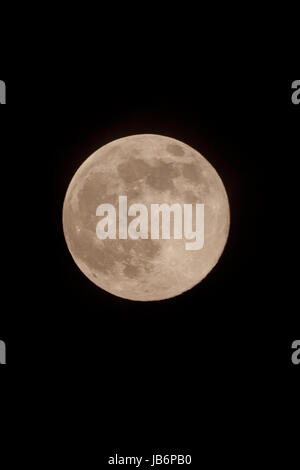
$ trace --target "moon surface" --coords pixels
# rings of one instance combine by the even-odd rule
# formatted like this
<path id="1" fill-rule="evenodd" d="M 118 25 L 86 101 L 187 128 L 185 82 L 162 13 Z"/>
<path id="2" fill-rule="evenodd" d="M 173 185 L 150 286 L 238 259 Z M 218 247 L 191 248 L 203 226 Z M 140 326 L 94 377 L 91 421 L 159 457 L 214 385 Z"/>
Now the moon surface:
<path id="1" fill-rule="evenodd" d="M 75 262 L 85 276 L 102 289 L 116 296 L 137 301 L 154 301 L 174 297 L 190 289 L 204 279 L 217 263 L 224 249 L 228 237 L 230 222 L 230 213 L 227 195 L 221 179 L 211 164 L 198 152 L 183 142 L 161 135 L 142 134 L 125 137 L 104 145 L 83 162 L 72 179 L 66 193 L 63 209 L 63 229 L 68 248 Z M 150 215 L 150 204 L 193 204 L 204 204 L 204 245 L 202 249 L 194 251 L 185 250 L 186 238 L 175 239 L 171 236 L 170 240 L 138 239 L 110 239 L 100 240 L 96 234 L 96 226 L 99 221 L 95 211 L 100 204 L 109 203 L 115 206 L 118 220 L 118 207 L 119 195 L 127 196 L 129 208 L 132 203 L 142 203 L 147 207 Z M 128 222 L 135 217 L 128 217 Z"/>

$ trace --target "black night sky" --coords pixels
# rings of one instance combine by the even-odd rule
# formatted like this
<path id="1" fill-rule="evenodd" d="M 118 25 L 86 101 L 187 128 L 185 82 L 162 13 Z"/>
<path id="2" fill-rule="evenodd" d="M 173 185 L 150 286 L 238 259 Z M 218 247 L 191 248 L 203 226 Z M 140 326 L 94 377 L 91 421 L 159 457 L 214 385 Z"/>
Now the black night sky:
<path id="1" fill-rule="evenodd" d="M 233 446 L 249 454 L 250 441 L 243 437 L 246 429 L 255 429 L 249 460 L 255 462 L 255 453 L 264 449 L 266 463 L 269 448 L 264 439 L 265 432 L 271 434 L 273 447 L 280 443 L 280 434 L 276 427 L 280 418 L 287 421 L 293 413 L 291 404 L 299 371 L 291 362 L 291 343 L 299 337 L 298 286 L 298 173 L 300 108 L 291 103 L 291 80 L 257 76 L 245 79 L 238 74 L 214 77 L 199 72 L 190 77 L 170 70 L 127 67 L 105 74 L 99 64 L 96 74 L 60 72 L 26 75 L 23 81 L 9 75 L 1 77 L 7 84 L 7 106 L 1 108 L 2 200 L 3 216 L 3 304 L 0 323 L 0 336 L 7 344 L 6 380 L 18 383 L 22 378 L 37 384 L 49 382 L 50 394 L 61 402 L 67 423 L 74 423 L 74 440 L 79 439 L 75 424 L 81 421 L 87 435 L 87 454 L 93 456 L 99 442 L 98 458 L 117 450 L 131 456 L 150 448 L 190 450 L 199 464 L 204 454 L 215 465 L 219 458 L 213 450 L 216 439 L 225 461 L 229 461 Z M 138 133 L 163 134 L 183 141 L 203 154 L 222 177 L 230 201 L 231 225 L 228 242 L 220 261 L 202 283 L 180 296 L 160 302 L 134 302 L 115 297 L 96 287 L 78 270 L 67 249 L 62 232 L 62 204 L 67 187 L 76 169 L 96 149 L 117 138 Z M 91 427 L 97 428 L 102 438 L 91 433 Z"/>

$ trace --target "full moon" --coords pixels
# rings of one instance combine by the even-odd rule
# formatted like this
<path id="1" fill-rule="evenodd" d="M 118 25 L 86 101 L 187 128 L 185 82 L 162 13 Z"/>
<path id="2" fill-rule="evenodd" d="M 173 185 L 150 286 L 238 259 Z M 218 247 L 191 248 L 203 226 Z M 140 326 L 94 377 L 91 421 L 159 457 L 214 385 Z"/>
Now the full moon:
<path id="1" fill-rule="evenodd" d="M 183 142 L 162 135 L 141 134 L 126 137 L 110 142 L 99 149 L 86 159 L 76 172 L 70 183 L 66 193 L 63 209 L 63 229 L 67 245 L 74 261 L 87 278 L 99 287 L 116 296 L 137 301 L 153 301 L 167 299 L 183 293 L 202 281 L 217 263 L 224 249 L 228 237 L 230 222 L 230 213 L 227 195 L 221 179 L 211 164 L 198 152 Z M 201 249 L 193 251 L 186 250 L 186 238 L 155 239 L 151 238 L 143 239 L 97 238 L 96 227 L 100 217 L 95 214 L 99 204 L 112 204 L 117 210 L 120 195 L 127 196 L 129 206 L 136 203 L 143 204 L 150 210 L 151 204 L 189 204 L 195 207 L 196 204 L 204 204 L 204 243 Z M 128 224 L 133 217 L 128 216 Z"/>

